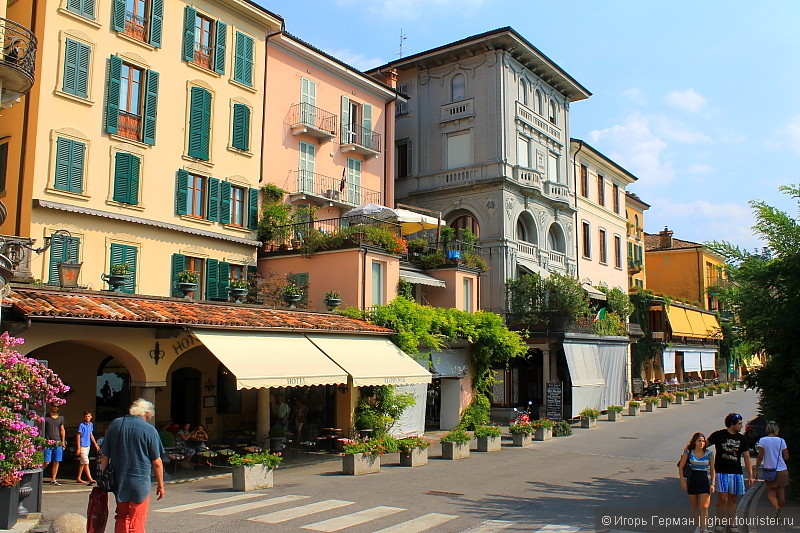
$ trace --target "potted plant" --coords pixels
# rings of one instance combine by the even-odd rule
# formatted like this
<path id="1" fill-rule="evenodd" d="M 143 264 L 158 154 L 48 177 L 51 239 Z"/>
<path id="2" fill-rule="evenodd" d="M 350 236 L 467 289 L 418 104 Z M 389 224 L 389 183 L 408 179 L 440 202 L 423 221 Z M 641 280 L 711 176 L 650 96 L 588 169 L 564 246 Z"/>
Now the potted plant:
<path id="1" fill-rule="evenodd" d="M 248 284 L 246 280 L 242 279 L 235 279 L 230 281 L 230 291 L 231 295 L 236 303 L 241 303 L 243 299 L 248 293 Z"/>
<path id="2" fill-rule="evenodd" d="M 617 421 L 621 419 L 622 415 L 622 411 L 624 410 L 624 406 L 620 405 L 609 405 L 607 408 L 607 415 L 609 421 Z"/>
<path id="3" fill-rule="evenodd" d="M 672 393 L 666 392 L 659 394 L 659 399 L 661 403 L 660 408 L 668 408 L 675 399 L 675 397 Z"/>
<path id="4" fill-rule="evenodd" d="M 343 473 L 347 475 L 361 475 L 380 472 L 380 456 L 392 450 L 387 448 L 387 444 L 396 449 L 397 445 L 396 440 L 390 437 L 385 436 L 377 439 L 364 440 L 359 438 L 354 440 L 348 439 L 343 439 Z"/>
<path id="5" fill-rule="evenodd" d="M 713 397 L 716 390 L 715 386 L 713 385 L 703 386 L 704 390 L 705 388 L 705 393 L 707 397 Z"/>
<path id="6" fill-rule="evenodd" d="M 683 391 L 676 391 L 674 394 L 675 399 L 674 401 L 676 405 L 680 405 L 683 404 L 684 399 L 688 397 L 688 393 Z"/>
<path id="7" fill-rule="evenodd" d="M 629 416 L 637 416 L 639 415 L 641 403 L 638 401 L 629 401 L 628 404 Z"/>
<path id="8" fill-rule="evenodd" d="M 122 288 L 129 279 L 130 269 L 130 265 L 127 263 L 120 263 L 111 265 L 110 270 L 110 274 L 103 274 L 100 278 L 104 281 L 111 287 L 111 291 L 114 292 Z"/>
<path id="9" fill-rule="evenodd" d="M 176 276 L 176 287 L 182 294 L 184 298 L 191 299 L 190 294 L 197 289 L 199 278 L 198 272 L 183 270 L 185 271 L 178 272 Z"/>
<path id="10" fill-rule="evenodd" d="M 572 429 L 568 421 L 564 420 L 559 420 L 554 423 L 552 433 L 554 437 L 564 437 L 571 436 L 573 433 Z"/>
<path id="11" fill-rule="evenodd" d="M 477 452 L 493 452 L 501 450 L 501 432 L 500 428 L 493 426 L 480 425 L 475 428 L 474 435 L 477 439 Z"/>
<path id="12" fill-rule="evenodd" d="M 452 460 L 456 460 L 468 458 L 470 454 L 469 444 L 473 438 L 467 432 L 461 429 L 456 429 L 447 433 L 441 437 L 442 455 L 444 459 Z"/>
<path id="13" fill-rule="evenodd" d="M 428 462 L 428 449 L 431 445 L 432 441 L 421 436 L 410 436 L 398 440 L 398 449 L 400 453 L 400 466 L 413 467 L 426 465 Z"/>
<path id="14" fill-rule="evenodd" d="M 697 388 L 698 393 L 697 396 L 698 399 L 704 399 L 707 393 L 707 388 L 703 386 Z"/>
<path id="15" fill-rule="evenodd" d="M 241 455 L 237 454 L 230 455 L 228 461 L 233 468 L 232 475 L 232 483 L 234 491 L 250 491 L 273 487 L 274 483 L 274 469 L 276 469 L 283 459 L 282 455 L 266 452 L 259 452 Z"/>
<path id="16" fill-rule="evenodd" d="M 270 452 L 275 453 L 282 452 L 286 435 L 286 430 L 284 426 L 279 424 L 275 424 L 270 428 L 268 436 L 270 441 Z"/>
<path id="17" fill-rule="evenodd" d="M 643 399 L 643 401 L 645 405 L 644 411 L 647 412 L 653 412 L 654 410 L 654 405 L 660 402 L 659 398 L 655 397 L 651 397 L 649 396 Z"/>
<path id="18" fill-rule="evenodd" d="M 324 302 L 329 311 L 335 310 L 341 303 L 341 294 L 337 291 L 327 291 L 324 298 Z"/>
<path id="19" fill-rule="evenodd" d="M 737 381 L 732 381 L 731 383 L 730 381 L 731 390 L 737 390 L 739 385 L 739 382 Z"/>
<path id="20" fill-rule="evenodd" d="M 283 287 L 282 292 L 282 299 L 287 303 L 289 308 L 295 308 L 297 303 L 302 299 L 303 293 L 302 288 L 297 285 L 293 283 L 289 283 Z"/>
<path id="21" fill-rule="evenodd" d="M 552 439 L 554 423 L 550 419 L 543 418 L 531 422 L 531 425 L 534 430 L 534 434 L 533 439 L 536 441 L 543 441 Z"/>
<path id="22" fill-rule="evenodd" d="M 533 427 L 528 423 L 521 423 L 517 422 L 510 425 L 509 427 L 509 431 L 512 437 L 512 444 L 515 446 L 524 446 L 525 444 L 530 442 L 530 436 L 533 432 Z"/>
<path id="23" fill-rule="evenodd" d="M 596 426 L 596 422 L 600 415 L 600 411 L 596 409 L 587 407 L 580 411 L 578 415 L 581 421 L 581 428 L 593 428 Z"/>
<path id="24" fill-rule="evenodd" d="M 699 392 L 697 388 L 690 388 L 686 390 L 687 396 L 687 401 L 695 401 Z"/>

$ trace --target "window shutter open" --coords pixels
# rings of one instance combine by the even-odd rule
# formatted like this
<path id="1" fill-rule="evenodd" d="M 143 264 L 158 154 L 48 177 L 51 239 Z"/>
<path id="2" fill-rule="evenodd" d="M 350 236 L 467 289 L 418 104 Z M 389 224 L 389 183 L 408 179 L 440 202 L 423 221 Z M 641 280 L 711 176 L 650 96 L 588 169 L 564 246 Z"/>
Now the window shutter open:
<path id="1" fill-rule="evenodd" d="M 110 58 L 107 85 L 106 131 L 111 134 L 117 134 L 118 130 L 119 110 L 122 60 L 118 57 L 113 55 Z"/>
<path id="2" fill-rule="evenodd" d="M 151 3 L 149 43 L 156 48 L 160 48 L 161 46 L 163 21 L 163 8 L 164 0 L 152 0 Z"/>
<path id="3" fill-rule="evenodd" d="M 219 187 L 220 179 L 209 177 L 207 181 L 208 183 L 208 196 L 207 219 L 211 221 L 219 221 Z"/>
<path id="4" fill-rule="evenodd" d="M 113 12 L 112 19 L 113 29 L 118 32 L 125 32 L 126 6 L 126 0 L 113 0 Z"/>
<path id="5" fill-rule="evenodd" d="M 224 224 L 231 224 L 231 219 L 232 209 L 231 186 L 230 182 L 222 181 L 220 183 L 219 203 L 220 211 L 220 222 Z"/>
<path id="6" fill-rule="evenodd" d="M 132 154 L 118 152 L 115 157 L 115 170 L 114 177 L 113 200 L 119 202 L 130 203 L 130 194 L 131 164 Z M 112 245 L 112 253 L 114 249 Z"/>
<path id="7" fill-rule="evenodd" d="M 254 40 L 250 37 L 237 31 L 234 54 L 234 80 L 252 87 L 253 82 L 252 78 L 253 73 L 254 53 Z"/>
<path id="8" fill-rule="evenodd" d="M 248 281 L 254 278 L 258 275 L 258 271 L 257 267 L 253 265 L 249 265 L 248 267 L 247 265 L 247 279 Z"/>
<path id="9" fill-rule="evenodd" d="M 255 188 L 250 188 L 248 192 L 248 225 L 249 229 L 258 229 L 258 206 L 259 190 Z"/>
<path id="10" fill-rule="evenodd" d="M 174 297 L 179 297 L 183 294 L 176 288 L 177 274 L 185 270 L 185 256 L 182 254 L 173 254 L 171 262 L 171 278 L 169 294 Z"/>
<path id="11" fill-rule="evenodd" d="M 349 136 L 350 126 L 350 102 L 348 97 L 342 95 L 341 100 L 341 128 L 340 143 L 345 144 L 349 142 L 350 134 Z"/>
<path id="12" fill-rule="evenodd" d="M 219 298 L 227 295 L 219 295 L 219 273 L 218 260 L 214 259 L 208 259 L 206 262 L 206 299 Z"/>
<path id="13" fill-rule="evenodd" d="M 209 160 L 209 149 L 211 114 L 211 94 L 205 89 L 198 87 L 192 87 L 191 92 L 191 98 L 189 124 L 189 147 L 188 156 L 203 160 Z"/>
<path id="14" fill-rule="evenodd" d="M 233 107 L 233 115 L 232 120 L 233 124 L 232 141 L 232 147 L 245 151 L 249 150 L 250 124 L 250 109 L 246 105 L 236 103 Z"/>
<path id="15" fill-rule="evenodd" d="M 183 43 L 183 59 L 187 61 L 194 61 L 195 34 L 196 14 L 196 10 L 190 6 L 186 6 L 184 12 Z"/>
<path id="16" fill-rule="evenodd" d="M 6 190 L 7 171 L 8 163 L 8 153 L 9 143 L 5 142 L 0 145 L 0 193 Z"/>
<path id="17" fill-rule="evenodd" d="M 226 43 L 227 31 L 227 24 L 217 20 L 215 30 L 214 68 L 214 72 L 224 75 L 225 69 Z"/>
<path id="18" fill-rule="evenodd" d="M 129 267 L 128 278 L 122 288 L 122 292 L 133 294 L 135 291 L 135 275 L 137 263 L 137 257 L 138 249 L 134 246 L 112 243 L 110 254 L 110 265 L 127 263 Z"/>
<path id="19" fill-rule="evenodd" d="M 219 297 L 223 298 L 227 298 L 229 294 L 230 274 L 230 264 L 226 262 L 220 261 L 218 265 L 218 293 Z"/>
<path id="20" fill-rule="evenodd" d="M 186 215 L 188 212 L 188 188 L 189 174 L 187 170 L 179 169 L 177 173 L 176 186 L 176 214 L 181 215 Z"/>
<path id="21" fill-rule="evenodd" d="M 363 130 L 361 133 L 363 146 L 373 148 L 372 129 L 372 106 L 367 104 L 363 104 L 361 109 L 362 111 L 362 126 Z"/>
<path id="22" fill-rule="evenodd" d="M 146 76 L 146 84 L 144 102 L 144 119 L 142 139 L 144 143 L 151 145 L 155 145 L 158 91 L 159 81 L 159 73 L 148 69 Z"/>

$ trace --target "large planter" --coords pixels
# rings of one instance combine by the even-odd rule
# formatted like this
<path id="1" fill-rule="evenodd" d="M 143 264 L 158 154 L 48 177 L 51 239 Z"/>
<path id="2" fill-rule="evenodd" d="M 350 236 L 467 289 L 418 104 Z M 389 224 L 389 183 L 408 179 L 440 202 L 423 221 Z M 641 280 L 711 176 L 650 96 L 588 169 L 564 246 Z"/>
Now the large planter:
<path id="1" fill-rule="evenodd" d="M 343 473 L 347 475 L 361 475 L 380 472 L 381 463 L 380 456 L 366 456 L 362 453 L 356 453 L 354 454 L 345 454 L 343 457 Z"/>
<path id="2" fill-rule="evenodd" d="M 428 462 L 428 448 L 416 448 L 406 452 L 400 452 L 400 465 L 406 467 L 414 467 L 426 465 Z"/>
<path id="3" fill-rule="evenodd" d="M 486 436 L 484 437 L 477 437 L 477 452 L 495 452 L 501 450 L 501 436 L 494 437 Z"/>
<path id="4" fill-rule="evenodd" d="M 19 491 L 19 485 L 11 487 L 0 487 L 0 529 L 11 529 L 16 523 L 18 519 Z"/>
<path id="5" fill-rule="evenodd" d="M 110 287 L 110 291 L 115 292 L 120 290 L 125 284 L 128 281 L 129 275 L 106 274 L 102 274 L 101 279 L 107 283 Z"/>
<path id="6" fill-rule="evenodd" d="M 247 288 L 231 288 L 230 291 L 231 296 L 236 303 L 242 303 L 243 298 L 247 296 L 248 292 Z"/>
<path id="7" fill-rule="evenodd" d="M 287 304 L 289 308 L 295 308 L 297 303 L 302 299 L 302 295 L 283 293 L 282 296 L 283 301 Z"/>
<path id="8" fill-rule="evenodd" d="M 713 390 L 708 390 L 706 393 L 707 396 L 709 397 L 713 397 L 715 393 L 715 391 Z"/>
<path id="9" fill-rule="evenodd" d="M 704 399 L 706 394 L 706 392 L 704 391 L 699 391 L 698 395 L 698 399 Z"/>
<path id="10" fill-rule="evenodd" d="M 674 403 L 677 405 L 682 405 L 683 403 L 684 397 L 682 396 L 676 396 Z"/>
<path id="11" fill-rule="evenodd" d="M 186 299 L 191 299 L 191 293 L 197 290 L 198 285 L 196 283 L 180 282 L 176 282 L 176 288 L 181 292 L 182 296 Z"/>
<path id="12" fill-rule="evenodd" d="M 660 403 L 660 408 L 669 408 L 671 402 L 668 400 L 661 400 Z"/>
<path id="13" fill-rule="evenodd" d="M 233 466 L 232 484 L 234 491 L 250 491 L 273 487 L 274 481 L 274 469 L 270 468 L 262 464 L 257 465 L 245 466 Z"/>
<path id="14" fill-rule="evenodd" d="M 336 310 L 340 304 L 341 306 L 341 299 L 337 298 L 328 298 L 324 299 L 324 301 L 326 308 L 330 311 Z"/>
<path id="15" fill-rule="evenodd" d="M 736 383 L 732 383 L 731 385 L 731 389 L 733 390 L 737 390 L 738 388 L 738 384 Z"/>
<path id="16" fill-rule="evenodd" d="M 530 444 L 531 440 L 531 436 L 521 433 L 514 433 L 516 434 L 511 434 L 512 438 L 512 446 L 522 447 Z"/>
<path id="17" fill-rule="evenodd" d="M 653 412 L 654 410 L 654 404 L 652 403 L 644 403 L 644 412 Z"/>
<path id="18" fill-rule="evenodd" d="M 269 437 L 270 446 L 269 447 L 271 453 L 278 453 L 283 451 L 285 444 L 285 437 Z"/>
<path id="19" fill-rule="evenodd" d="M 43 472 L 41 468 L 30 470 L 25 470 L 21 481 L 19 485 L 19 497 L 18 516 L 25 519 L 29 513 L 37 513 L 41 512 L 42 491 L 42 484 Z"/>
<path id="20" fill-rule="evenodd" d="M 442 458 L 449 460 L 458 460 L 468 458 L 470 454 L 470 444 L 468 443 L 461 444 L 452 442 L 441 442 L 442 450 Z"/>
<path id="21" fill-rule="evenodd" d="M 533 440 L 538 441 L 543 441 L 548 440 L 552 438 L 552 428 L 541 428 L 536 428 L 533 436 Z"/>
<path id="22" fill-rule="evenodd" d="M 629 405 L 628 408 L 628 412 L 629 416 L 639 416 L 641 406 L 637 406 Z"/>
<path id="23" fill-rule="evenodd" d="M 695 401 L 697 396 L 695 393 L 693 393 L 689 392 L 687 397 L 687 401 Z"/>
<path id="24" fill-rule="evenodd" d="M 609 421 L 615 422 L 621 419 L 622 415 L 620 412 L 612 411 L 608 411 L 607 416 Z"/>
<path id="25" fill-rule="evenodd" d="M 592 428 L 596 427 L 597 421 L 597 420 L 591 417 L 580 417 L 581 424 L 581 428 Z"/>

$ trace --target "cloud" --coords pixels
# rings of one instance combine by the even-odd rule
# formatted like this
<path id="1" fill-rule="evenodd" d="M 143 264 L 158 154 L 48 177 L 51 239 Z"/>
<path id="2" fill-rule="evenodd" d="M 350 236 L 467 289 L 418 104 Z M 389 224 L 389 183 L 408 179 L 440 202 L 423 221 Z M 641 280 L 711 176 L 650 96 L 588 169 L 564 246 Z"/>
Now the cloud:
<path id="1" fill-rule="evenodd" d="M 705 98 L 694 90 L 690 88 L 682 91 L 678 90 L 669 92 L 665 98 L 666 103 L 679 109 L 690 112 L 695 113 L 701 110 L 707 102 Z"/>
<path id="2" fill-rule="evenodd" d="M 687 143 L 691 144 L 711 142 L 712 138 L 701 132 L 689 129 L 680 123 L 663 116 L 658 115 L 650 117 L 653 124 L 653 128 L 661 135 L 668 139 L 683 143 Z"/>
<path id="3" fill-rule="evenodd" d="M 715 240 L 730 242 L 748 249 L 763 246 L 762 242 L 753 234 L 752 227 L 755 222 L 750 207 L 746 204 L 738 204 L 730 202 L 717 204 L 704 200 L 697 200 L 685 203 L 674 203 L 662 198 L 652 206 L 645 216 L 646 227 L 660 229 L 667 225 L 674 233 L 674 238 L 701 243 Z"/>
<path id="4" fill-rule="evenodd" d="M 634 105 L 641 106 L 647 104 L 647 99 L 644 93 L 640 89 L 636 88 L 630 88 L 622 91 L 620 94 L 623 98 L 629 102 Z"/>
<path id="5" fill-rule="evenodd" d="M 710 165 L 706 164 L 690 164 L 687 170 L 691 174 L 708 174 L 716 172 L 716 168 Z"/>
<path id="6" fill-rule="evenodd" d="M 800 155 L 800 115 L 795 115 L 784 128 L 778 131 L 778 137 L 784 139 L 783 143 L 775 140 L 775 144 L 779 146 L 785 146 L 786 141 L 793 151 L 799 155 Z"/>
<path id="7" fill-rule="evenodd" d="M 325 52 L 345 63 L 362 71 L 368 70 L 386 63 L 384 59 L 377 57 L 368 57 L 363 54 L 354 51 L 350 49 L 338 49 L 336 50 L 325 50 Z"/>

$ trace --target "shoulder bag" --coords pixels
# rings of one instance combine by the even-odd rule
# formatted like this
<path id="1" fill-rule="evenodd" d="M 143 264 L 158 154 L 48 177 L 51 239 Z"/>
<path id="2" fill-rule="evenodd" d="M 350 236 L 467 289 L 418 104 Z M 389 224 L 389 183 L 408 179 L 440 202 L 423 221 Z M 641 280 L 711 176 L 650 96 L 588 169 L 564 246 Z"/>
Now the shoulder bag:
<path id="1" fill-rule="evenodd" d="M 684 465 L 683 470 L 682 476 L 688 480 L 691 474 L 692 468 L 690 461 L 689 454 L 690 453 L 688 450 L 683 452 L 686 456 L 686 461 Z M 680 468 L 680 458 L 676 465 Z"/>
<path id="2" fill-rule="evenodd" d="M 96 481 L 99 489 L 107 493 L 110 492 L 116 493 L 118 486 L 117 478 L 115 469 L 110 463 L 110 458 L 105 469 L 100 471 Z M 124 427 L 125 420 L 123 417 L 123 421 L 118 432 L 121 437 L 121 428 Z"/>
<path id="3" fill-rule="evenodd" d="M 776 460 L 775 468 L 768 468 L 762 465 L 762 476 L 764 481 L 775 481 L 777 477 L 777 468 L 780 457 L 781 451 L 782 453 L 782 449 L 779 445 L 778 455 L 779 454 Z M 782 439 L 778 442 L 782 443 Z"/>

